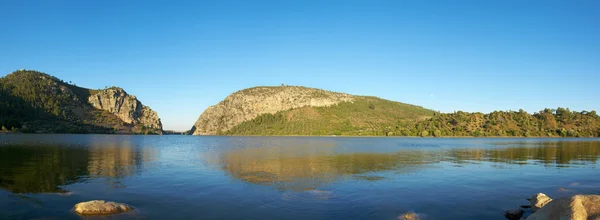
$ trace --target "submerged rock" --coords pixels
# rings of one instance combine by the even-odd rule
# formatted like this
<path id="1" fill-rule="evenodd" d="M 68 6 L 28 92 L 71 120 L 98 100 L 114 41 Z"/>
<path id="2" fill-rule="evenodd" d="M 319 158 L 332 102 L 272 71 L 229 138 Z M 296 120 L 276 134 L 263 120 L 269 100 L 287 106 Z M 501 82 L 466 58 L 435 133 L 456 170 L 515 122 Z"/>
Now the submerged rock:
<path id="1" fill-rule="evenodd" d="M 530 205 L 521 205 L 520 207 L 524 209 L 531 209 L 532 206 Z"/>
<path id="2" fill-rule="evenodd" d="M 520 209 L 513 209 L 511 210 L 506 210 L 504 213 L 504 217 L 505 215 L 506 219 L 513 220 L 520 220 L 521 218 L 524 214 L 525 213 L 524 210 Z"/>
<path id="3" fill-rule="evenodd" d="M 74 208 L 76 213 L 83 215 L 107 215 L 121 213 L 129 211 L 133 209 L 132 207 L 126 204 L 107 201 L 101 200 L 94 200 L 92 201 L 84 202 L 76 204 Z"/>
<path id="4" fill-rule="evenodd" d="M 399 217 L 399 220 L 421 220 L 421 219 L 418 214 L 417 214 L 413 212 L 409 212 L 404 214 Z"/>
<path id="5" fill-rule="evenodd" d="M 577 196 L 566 197 L 551 201 L 542 208 L 527 218 L 527 220 L 534 220 L 557 219 L 564 220 L 562 219 L 577 220 L 596 220 L 600 219 L 600 196 L 596 195 L 575 195 Z"/>
<path id="6" fill-rule="evenodd" d="M 533 212 L 535 212 L 540 209 L 547 204 L 552 201 L 552 199 L 546 195 L 542 193 L 538 193 L 538 194 L 532 196 L 529 200 L 531 204 L 532 213 Z"/>

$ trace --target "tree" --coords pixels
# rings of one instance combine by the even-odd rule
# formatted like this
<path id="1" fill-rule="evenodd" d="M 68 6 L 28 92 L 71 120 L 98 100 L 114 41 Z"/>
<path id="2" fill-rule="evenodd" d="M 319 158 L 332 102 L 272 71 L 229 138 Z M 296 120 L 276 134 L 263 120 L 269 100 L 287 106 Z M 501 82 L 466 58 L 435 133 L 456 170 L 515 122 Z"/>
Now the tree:
<path id="1" fill-rule="evenodd" d="M 437 137 L 441 137 L 442 136 L 442 132 L 439 130 L 435 130 L 434 132 L 434 136 Z"/>
<path id="2" fill-rule="evenodd" d="M 422 131 L 421 133 L 421 137 L 427 137 L 429 134 L 429 132 L 425 130 L 426 131 Z"/>

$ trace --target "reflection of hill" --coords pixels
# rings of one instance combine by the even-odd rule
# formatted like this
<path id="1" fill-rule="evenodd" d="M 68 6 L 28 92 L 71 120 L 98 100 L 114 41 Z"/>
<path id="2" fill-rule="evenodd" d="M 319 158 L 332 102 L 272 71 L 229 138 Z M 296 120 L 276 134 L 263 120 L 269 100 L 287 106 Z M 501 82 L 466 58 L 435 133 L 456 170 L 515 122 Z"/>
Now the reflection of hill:
<path id="1" fill-rule="evenodd" d="M 89 148 L 90 160 L 87 168 L 90 175 L 104 177 L 120 178 L 127 176 L 134 175 L 136 171 L 142 164 L 150 159 L 152 155 L 148 148 L 141 148 L 137 149 L 133 146 L 125 142 L 123 143 L 113 143 L 95 144 Z"/>
<path id="2" fill-rule="evenodd" d="M 264 147 L 239 149 L 225 152 L 222 156 L 221 162 L 226 170 L 235 177 L 247 182 L 256 184 L 271 185 L 288 189 L 312 189 L 323 183 L 329 182 L 346 175 L 358 174 L 388 170 L 407 171 L 416 169 L 432 161 L 432 154 L 424 151 L 404 151 L 396 153 L 350 153 L 344 154 L 334 153 L 331 147 L 322 148 L 306 146 L 307 147 Z"/>
<path id="3" fill-rule="evenodd" d="M 79 181 L 81 177 L 87 174 L 86 168 L 88 161 L 88 151 L 84 148 L 66 148 L 55 146 L 2 146 L 0 149 L 0 187 L 15 193 L 33 193 L 56 192 L 64 192 L 58 186 L 64 185 Z"/>
<path id="4" fill-rule="evenodd" d="M 233 176 L 243 181 L 255 184 L 270 185 L 286 189 L 311 189 L 315 188 L 323 183 L 330 182 L 347 175 L 363 174 L 361 178 L 377 180 L 382 178 L 363 176 L 367 172 L 393 171 L 397 173 L 413 172 L 428 167 L 424 165 L 438 163 L 443 161 L 453 163 L 469 163 L 469 161 L 476 161 L 511 164 L 531 164 L 542 163 L 548 166 L 557 166 L 563 167 L 567 164 L 595 163 L 600 155 L 600 142 L 550 142 L 539 145 L 523 144 L 515 145 L 521 147 L 475 148 L 429 149 L 425 150 L 413 149 L 400 150 L 392 153 L 337 152 L 335 147 L 319 147 L 318 144 L 307 146 L 279 147 L 262 147 L 240 148 L 223 152 L 218 162 L 222 164 L 225 170 Z"/>
<path id="5" fill-rule="evenodd" d="M 15 193 L 32 193 L 65 192 L 59 187 L 84 180 L 88 177 L 94 178 L 99 177 L 120 178 L 135 174 L 143 163 L 147 162 L 153 158 L 152 148 L 136 148 L 126 141 L 116 141 L 107 143 L 100 139 L 94 140 L 90 139 L 92 147 L 82 146 L 38 145 L 28 144 L 20 145 L 0 146 L 0 187 Z"/>

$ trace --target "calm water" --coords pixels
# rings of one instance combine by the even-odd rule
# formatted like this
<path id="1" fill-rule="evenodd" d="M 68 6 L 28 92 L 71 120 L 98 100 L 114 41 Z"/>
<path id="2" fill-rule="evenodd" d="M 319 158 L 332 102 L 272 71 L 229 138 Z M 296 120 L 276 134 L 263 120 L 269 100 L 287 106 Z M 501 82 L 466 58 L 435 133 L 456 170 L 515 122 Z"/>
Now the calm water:
<path id="1" fill-rule="evenodd" d="M 565 196 L 579 193 L 600 194 L 600 173 L 597 167 L 600 154 L 600 139 L 459 139 L 257 137 L 138 136 L 74 135 L 5 135 L 0 135 L 0 219 L 78 219 L 71 209 L 77 202 L 99 199 L 128 203 L 136 207 L 134 212 L 114 216 L 110 219 L 136 218 L 146 219 L 395 219 L 403 213 L 413 211 L 434 219 L 504 219 L 502 211 L 527 203 L 524 198 L 540 191 L 554 197 Z"/>

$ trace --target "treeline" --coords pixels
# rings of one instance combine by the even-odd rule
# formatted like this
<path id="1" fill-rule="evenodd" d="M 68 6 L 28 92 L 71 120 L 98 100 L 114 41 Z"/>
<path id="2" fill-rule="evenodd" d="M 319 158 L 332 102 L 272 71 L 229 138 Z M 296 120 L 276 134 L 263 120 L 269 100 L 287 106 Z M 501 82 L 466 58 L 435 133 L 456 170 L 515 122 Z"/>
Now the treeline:
<path id="1" fill-rule="evenodd" d="M 293 116 L 298 118 L 298 110 L 285 111 L 272 114 L 263 114 L 252 120 L 244 122 L 228 131 L 220 133 L 226 135 L 337 135 L 360 136 L 411 136 L 434 137 L 600 137 L 600 116 L 594 111 L 572 111 L 567 108 L 547 109 L 531 114 L 524 111 L 496 111 L 487 114 L 481 113 L 471 113 L 459 111 L 454 113 L 435 113 L 434 115 L 421 120 L 394 120 L 389 113 L 378 112 L 374 110 L 380 108 L 380 103 L 358 103 L 358 107 L 350 103 L 332 107 L 314 108 L 319 116 L 309 120 L 306 116 L 302 116 L 300 120 L 294 120 Z M 352 110 L 358 110 L 354 113 L 349 114 Z"/>
<path id="2" fill-rule="evenodd" d="M 513 137 L 600 137 L 600 116 L 594 111 L 572 111 L 567 108 L 548 109 L 548 108 L 533 114 L 529 114 L 523 110 L 515 111 L 495 111 L 489 114 L 477 113 L 470 113 L 459 111 L 454 113 L 444 114 L 437 114 L 430 119 L 418 123 L 411 130 L 399 129 L 398 133 L 402 135 L 423 136 L 466 136 L 483 137 L 490 136 Z"/>

